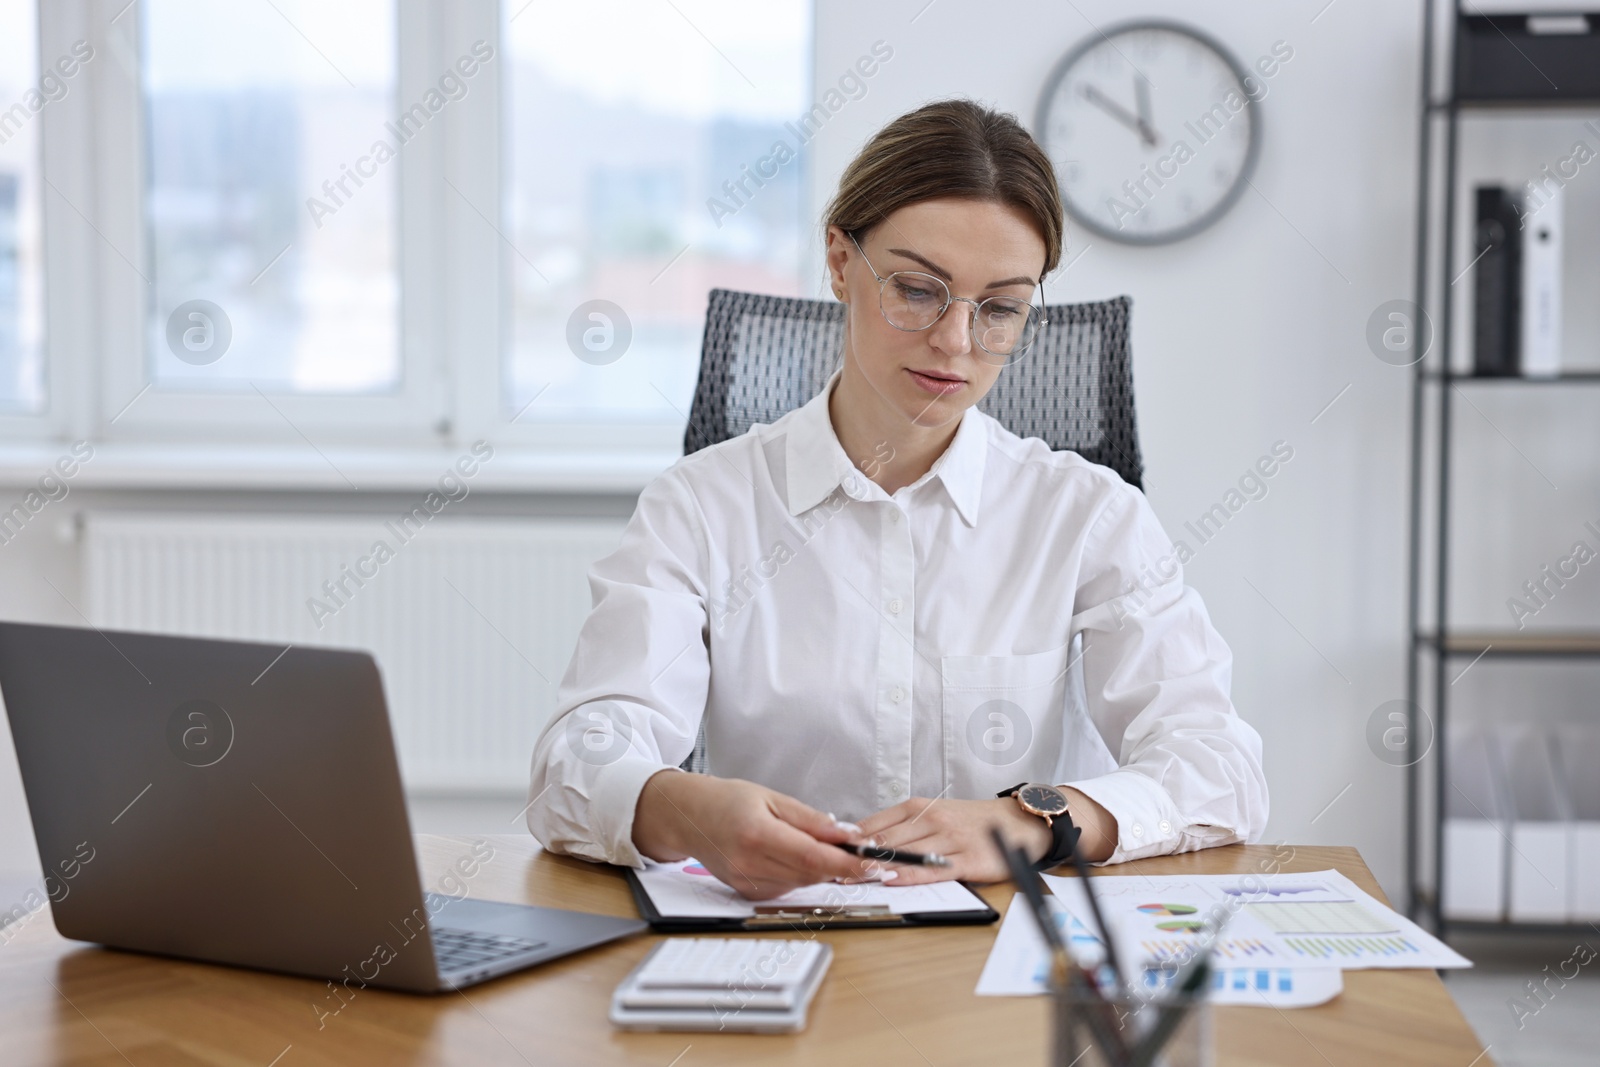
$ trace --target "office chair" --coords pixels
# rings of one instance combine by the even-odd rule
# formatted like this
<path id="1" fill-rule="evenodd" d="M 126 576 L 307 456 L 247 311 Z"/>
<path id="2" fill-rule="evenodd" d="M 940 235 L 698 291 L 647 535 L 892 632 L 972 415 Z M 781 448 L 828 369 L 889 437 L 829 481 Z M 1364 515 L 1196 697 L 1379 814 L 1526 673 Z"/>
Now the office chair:
<path id="1" fill-rule="evenodd" d="M 1028 354 L 1005 369 L 978 407 L 1018 436 L 1042 438 L 1054 450 L 1072 451 L 1116 471 L 1127 483 L 1142 489 L 1142 465 L 1137 439 L 1129 342 L 1130 297 L 1120 296 L 1106 301 L 1047 306 L 1048 323 Z M 842 351 L 845 306 L 841 303 L 715 289 L 710 293 L 698 380 L 684 437 L 684 455 L 739 435 L 758 423 L 768 424 L 816 396 L 838 365 Z M 706 770 L 704 726 L 683 769 L 698 772 Z"/>

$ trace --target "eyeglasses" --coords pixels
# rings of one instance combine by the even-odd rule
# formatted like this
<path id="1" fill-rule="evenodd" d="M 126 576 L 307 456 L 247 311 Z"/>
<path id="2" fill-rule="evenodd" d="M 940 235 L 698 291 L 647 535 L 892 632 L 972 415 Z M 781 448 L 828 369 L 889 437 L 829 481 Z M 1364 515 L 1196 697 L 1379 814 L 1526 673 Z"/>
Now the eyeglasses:
<path id="1" fill-rule="evenodd" d="M 973 341 L 989 363 L 1003 365 L 1018 361 L 1029 351 L 1048 321 L 1041 307 L 1014 297 L 996 296 L 980 301 L 953 297 L 944 281 L 936 276 L 918 271 L 897 271 L 886 277 L 879 276 L 855 236 L 850 237 L 880 285 L 880 311 L 893 328 L 907 332 L 918 332 L 932 327 L 955 302 L 965 302 L 974 306 L 971 328 Z"/>

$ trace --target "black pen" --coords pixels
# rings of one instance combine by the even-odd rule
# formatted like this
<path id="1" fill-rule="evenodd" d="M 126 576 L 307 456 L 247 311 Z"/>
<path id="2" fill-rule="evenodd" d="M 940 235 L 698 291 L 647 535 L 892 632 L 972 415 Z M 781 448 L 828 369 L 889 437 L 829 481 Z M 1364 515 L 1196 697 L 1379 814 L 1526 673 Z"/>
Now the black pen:
<path id="1" fill-rule="evenodd" d="M 1034 920 L 1052 953 L 1066 954 L 1068 950 L 1041 892 L 1035 875 L 1024 858 L 1019 858 L 1008 845 L 997 826 L 991 829 L 991 837 L 1007 864 L 1017 889 L 1021 892 L 1033 913 Z"/>
<path id="2" fill-rule="evenodd" d="M 1111 931 L 1103 917 L 1087 866 L 1074 841 L 1071 858 L 1082 884 L 1094 919 L 1105 944 L 1106 957 L 1119 995 L 1126 989 L 1131 989 L 1132 976 L 1123 971 L 1114 945 Z"/>
<path id="3" fill-rule="evenodd" d="M 863 858 L 898 864 L 946 868 L 951 867 L 950 860 L 937 853 L 925 854 L 867 845 L 836 843 L 839 848 Z"/>

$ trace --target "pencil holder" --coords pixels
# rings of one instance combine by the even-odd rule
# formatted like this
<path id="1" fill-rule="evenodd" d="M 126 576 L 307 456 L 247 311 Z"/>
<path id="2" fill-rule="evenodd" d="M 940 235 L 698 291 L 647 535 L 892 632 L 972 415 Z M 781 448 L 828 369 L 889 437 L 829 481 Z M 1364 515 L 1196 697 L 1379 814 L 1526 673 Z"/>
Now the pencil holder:
<path id="1" fill-rule="evenodd" d="M 1052 1067 L 1213 1067 L 1211 1006 L 1204 997 L 1182 999 L 1125 997 L 1100 998 L 1084 987 L 1052 985 L 1053 1014 Z"/>

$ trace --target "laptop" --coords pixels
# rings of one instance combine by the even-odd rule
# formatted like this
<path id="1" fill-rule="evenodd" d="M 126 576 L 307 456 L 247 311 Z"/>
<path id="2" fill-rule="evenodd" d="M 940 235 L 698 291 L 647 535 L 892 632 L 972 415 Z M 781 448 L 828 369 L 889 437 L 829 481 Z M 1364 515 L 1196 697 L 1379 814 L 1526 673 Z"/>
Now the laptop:
<path id="1" fill-rule="evenodd" d="M 419 875 L 379 670 L 367 653 L 0 622 L 0 682 L 57 929 L 63 936 L 126 950 L 328 979 L 352 989 L 369 986 L 419 993 L 451 991 L 642 931 L 642 921 L 477 899 L 471 886 L 488 850 L 468 847 L 440 884 L 425 888 Z"/>

